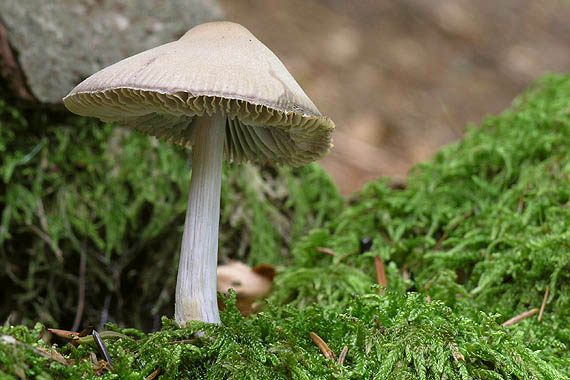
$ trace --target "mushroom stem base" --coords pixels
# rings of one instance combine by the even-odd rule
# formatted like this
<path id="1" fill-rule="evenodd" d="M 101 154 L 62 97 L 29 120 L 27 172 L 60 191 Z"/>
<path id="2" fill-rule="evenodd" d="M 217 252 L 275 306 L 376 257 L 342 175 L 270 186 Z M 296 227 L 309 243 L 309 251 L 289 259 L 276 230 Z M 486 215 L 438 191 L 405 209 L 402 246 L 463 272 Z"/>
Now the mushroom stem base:
<path id="1" fill-rule="evenodd" d="M 187 211 L 182 242 L 176 291 L 175 320 L 181 326 L 191 320 L 198 320 L 211 323 L 220 323 L 217 301 L 217 287 L 216 278 L 221 181 L 226 118 L 224 114 L 218 113 L 211 116 L 205 115 L 194 120 L 196 131 L 193 149 L 193 164 Z"/>

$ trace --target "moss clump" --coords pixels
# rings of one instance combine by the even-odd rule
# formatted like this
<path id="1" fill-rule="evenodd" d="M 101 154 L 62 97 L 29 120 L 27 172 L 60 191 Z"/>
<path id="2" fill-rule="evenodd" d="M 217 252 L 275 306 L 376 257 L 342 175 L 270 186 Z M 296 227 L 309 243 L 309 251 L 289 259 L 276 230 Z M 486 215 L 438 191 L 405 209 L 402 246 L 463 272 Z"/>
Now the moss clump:
<path id="1" fill-rule="evenodd" d="M 461 142 L 445 147 L 430 161 L 417 165 L 408 178 L 405 189 L 394 191 L 383 181 L 369 183 L 342 214 L 307 236 L 294 247 L 294 264 L 280 274 L 272 300 L 279 304 L 293 303 L 300 305 L 316 303 L 336 306 L 339 311 L 349 302 L 350 295 L 375 282 L 373 257 L 379 255 L 386 264 L 390 286 L 401 291 L 411 286 L 434 299 L 439 299 L 470 318 L 478 310 L 499 314 L 498 323 L 530 309 L 540 308 L 547 285 L 550 290 L 543 319 L 539 324 L 534 318 L 510 329 L 547 360 L 554 363 L 570 377 L 570 240 L 570 76 L 551 76 L 542 80 L 531 90 L 516 101 L 513 109 L 497 117 L 488 117 L 480 128 L 470 130 Z M 374 244 L 369 252 L 359 254 L 359 242 L 362 237 L 372 238 Z M 415 282 L 403 282 L 401 274 L 403 270 L 414 274 Z M 316 247 L 327 247 L 339 253 L 335 256 L 319 253 Z M 312 274 L 307 277 L 306 268 L 311 268 Z"/>
<path id="2" fill-rule="evenodd" d="M 371 294 L 352 298 L 341 314 L 321 306 L 310 306 L 302 310 L 290 306 L 280 307 L 269 305 L 266 311 L 245 320 L 233 304 L 234 298 L 226 299 L 226 311 L 221 314 L 223 327 L 191 322 L 188 328 L 181 329 L 168 319 L 163 320 L 163 329 L 135 341 L 130 339 L 107 340 L 106 346 L 113 358 L 114 370 L 98 372 L 102 379 L 141 379 L 159 370 L 161 379 L 339 379 L 515 379 L 565 379 L 562 375 L 522 343 L 496 324 L 496 317 L 480 313 L 472 319 L 461 316 L 440 301 L 426 302 L 421 295 L 390 292 L 384 295 Z M 68 368 L 47 358 L 39 358 L 24 347 L 3 346 L 0 350 L 0 366 L 11 370 L 10 364 L 5 364 L 6 354 L 20 358 L 27 367 L 24 371 L 28 377 L 32 372 L 56 374 L 63 379 L 73 379 L 79 368 L 94 377 L 96 373 L 87 359 L 95 347 L 84 345 L 77 348 L 68 349 L 68 358 L 75 360 L 76 366 Z M 345 345 L 348 349 L 343 365 L 327 359 L 309 337 L 312 331 L 327 341 L 331 350 L 338 355 Z M 22 328 L 3 327 L 2 333 L 15 335 L 31 345 L 40 339 L 41 328 L 21 333 Z"/>
<path id="3" fill-rule="evenodd" d="M 570 80 L 568 76 L 548 76 L 515 102 L 513 110 L 486 120 L 479 129 L 471 129 L 463 141 L 442 149 L 431 161 L 418 165 L 409 176 L 404 190 L 392 190 L 384 180 L 370 183 L 335 215 L 341 203 L 333 190 L 309 196 L 322 201 L 318 209 L 295 200 L 303 195 L 292 189 L 279 207 L 293 202 L 299 215 L 310 215 L 314 229 L 305 235 L 303 219 L 289 224 L 285 240 L 266 234 L 266 225 L 254 210 L 266 201 L 256 192 L 226 192 L 225 196 L 251 199 L 244 222 L 252 219 L 263 237 L 250 239 L 243 253 L 255 261 L 254 247 L 283 247 L 287 265 L 276 276 L 273 293 L 264 311 L 248 318 L 241 317 L 231 296 L 222 315 L 223 327 L 194 323 L 181 330 L 164 318 L 162 330 L 137 340 L 123 339 L 106 342 L 116 367 L 112 372 L 102 371 L 103 378 L 143 378 L 160 368 L 160 379 L 462 379 L 568 379 L 570 375 L 570 280 L 569 226 L 570 222 Z M 95 349 L 89 345 L 57 348 L 68 359 L 75 359 L 75 366 L 62 369 L 49 358 L 40 358 L 23 345 L 0 346 L 0 370 L 14 377 L 16 361 L 28 377 L 38 373 L 72 379 L 78 367 L 89 376 L 97 375 L 86 359 Z M 499 323 L 528 309 L 540 307 L 547 285 L 550 290 L 542 320 L 532 317 L 505 329 Z M 18 336 L 23 343 L 45 345 L 38 329 L 4 326 L 2 334 Z M 310 331 L 320 335 L 337 356 L 345 345 L 349 349 L 343 366 L 326 358 L 310 338 Z M 379 255 L 385 263 L 390 290 L 381 296 L 375 286 L 374 258 Z M 281 177 L 265 170 L 266 184 Z M 369 250 L 361 242 L 363 237 L 373 240 Z M 300 175 L 322 177 L 315 169 Z M 235 211 L 225 211 L 226 225 Z"/>

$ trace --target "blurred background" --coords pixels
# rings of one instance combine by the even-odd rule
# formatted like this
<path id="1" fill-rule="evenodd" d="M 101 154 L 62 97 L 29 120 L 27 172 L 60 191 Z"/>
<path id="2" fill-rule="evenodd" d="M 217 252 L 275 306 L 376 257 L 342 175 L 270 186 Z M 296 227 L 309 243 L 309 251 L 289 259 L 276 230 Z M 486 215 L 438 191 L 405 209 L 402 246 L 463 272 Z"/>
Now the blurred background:
<path id="1" fill-rule="evenodd" d="M 219 0 L 227 19 L 242 23 L 278 55 L 321 111 L 336 122 L 335 147 L 322 164 L 332 175 L 345 195 L 360 188 L 365 182 L 380 176 L 390 176 L 396 179 L 403 179 L 412 164 L 427 158 L 442 145 L 460 138 L 467 123 L 479 123 L 485 115 L 499 113 L 510 105 L 512 99 L 538 77 L 548 71 L 565 72 L 570 68 L 570 2 L 562 0 L 503 0 L 499 1 L 443 0 L 407 0 L 391 1 L 369 0 L 348 1 L 338 0 Z"/>

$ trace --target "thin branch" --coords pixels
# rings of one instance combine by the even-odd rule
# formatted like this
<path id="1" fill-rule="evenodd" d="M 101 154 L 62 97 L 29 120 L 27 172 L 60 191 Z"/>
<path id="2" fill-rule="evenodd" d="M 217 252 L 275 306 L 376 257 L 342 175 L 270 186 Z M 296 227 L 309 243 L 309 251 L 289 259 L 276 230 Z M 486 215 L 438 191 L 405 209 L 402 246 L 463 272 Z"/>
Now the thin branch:
<path id="1" fill-rule="evenodd" d="M 377 283 L 382 286 L 387 288 L 388 286 L 387 278 L 386 277 L 384 265 L 379 255 L 375 256 L 375 263 L 377 279 Z M 383 289 L 379 289 L 379 293 L 382 294 L 385 292 Z"/>
<path id="2" fill-rule="evenodd" d="M 314 332 L 310 332 L 310 336 L 312 340 L 319 348 L 325 357 L 330 360 L 334 360 L 335 359 L 334 354 L 325 341 L 316 334 Z"/>
<path id="3" fill-rule="evenodd" d="M 336 251 L 335 251 L 332 249 L 324 247 L 316 247 L 316 251 L 322 253 L 328 254 L 332 256 L 336 256 L 337 255 Z"/>
<path id="4" fill-rule="evenodd" d="M 546 288 L 542 303 L 540 309 L 538 317 L 538 321 L 540 322 L 542 318 L 543 313 L 545 308 L 549 293 L 549 285 L 547 285 Z"/>
<path id="5" fill-rule="evenodd" d="M 506 321 L 501 325 L 505 327 L 513 325 L 524 319 L 529 317 L 537 313 L 539 309 L 535 308 L 520 314 Z"/>
<path id="6" fill-rule="evenodd" d="M 145 378 L 147 380 L 152 380 L 158 377 L 162 372 L 162 371 L 161 367 L 157 367 L 154 371 Z"/>

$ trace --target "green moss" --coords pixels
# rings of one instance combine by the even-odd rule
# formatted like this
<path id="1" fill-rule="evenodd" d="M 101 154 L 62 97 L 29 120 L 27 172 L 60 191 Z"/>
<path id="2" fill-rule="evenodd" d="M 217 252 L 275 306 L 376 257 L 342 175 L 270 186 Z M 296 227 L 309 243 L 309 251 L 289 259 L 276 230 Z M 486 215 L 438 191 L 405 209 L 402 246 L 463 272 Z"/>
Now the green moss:
<path id="1" fill-rule="evenodd" d="M 222 313 L 223 326 L 213 326 L 197 322 L 184 329 L 176 328 L 171 320 L 163 319 L 163 330 L 136 341 L 123 339 L 105 341 L 114 362 L 114 372 L 105 372 L 103 379 L 119 378 L 143 379 L 158 368 L 162 370 L 161 379 L 371 379 L 564 379 L 562 375 L 522 343 L 496 324 L 495 317 L 480 313 L 472 319 L 459 315 L 439 301 L 427 302 L 420 295 L 389 292 L 381 296 L 373 294 L 353 298 L 341 314 L 320 306 L 309 306 L 301 310 L 292 306 L 278 307 L 271 305 L 263 312 L 247 319 L 243 318 L 233 304 L 234 298 L 226 299 L 226 311 Z M 76 360 L 76 365 L 68 368 L 58 364 L 55 372 L 49 359 L 39 359 L 24 348 L 4 345 L 0 352 L 19 358 L 20 365 L 39 373 L 57 373 L 58 378 L 74 378 L 80 369 L 94 375 L 87 360 L 94 347 L 86 345 L 71 349 L 68 357 Z M 345 345 L 349 348 L 343 365 L 325 358 L 309 337 L 311 331 L 327 341 L 331 350 L 338 355 Z M 41 328 L 30 332 L 21 327 L 4 327 L 1 333 L 15 336 L 31 345 L 40 339 Z M 0 369 L 13 371 L 5 356 L 0 356 Z"/>
<path id="2" fill-rule="evenodd" d="M 330 220 L 324 228 L 312 232 L 293 248 L 294 262 L 276 280 L 279 285 L 271 299 L 278 303 L 335 305 L 340 312 L 352 293 L 363 294 L 361 289 L 375 282 L 373 257 L 379 255 L 388 266 L 388 276 L 393 287 L 400 290 L 407 286 L 393 268 L 415 273 L 415 288 L 434 299 L 439 299 L 470 317 L 478 310 L 498 314 L 499 323 L 532 308 L 540 308 L 547 285 L 550 292 L 542 322 L 525 322 L 511 329 L 546 359 L 561 364 L 557 367 L 570 377 L 569 333 L 570 308 L 570 210 L 570 76 L 549 76 L 516 101 L 513 109 L 497 117 L 488 117 L 480 128 L 472 128 L 461 142 L 445 147 L 432 160 L 416 166 L 408 178 L 405 189 L 394 191 L 383 181 L 369 183 L 339 217 Z M 365 236 L 373 238 L 373 246 L 370 252 L 358 254 L 359 239 Z M 317 252 L 317 247 L 328 247 L 338 253 L 335 257 Z M 357 276 L 348 272 L 359 271 L 358 285 L 353 284 Z M 306 276 L 306 268 L 311 268 L 315 275 Z M 333 274 L 344 270 L 342 276 Z"/>
<path id="3" fill-rule="evenodd" d="M 569 248 L 570 206 L 570 76 L 554 75 L 545 78 L 516 101 L 511 111 L 486 119 L 479 129 L 471 128 L 464 139 L 439 151 L 432 160 L 415 167 L 402 190 L 393 190 L 384 179 L 370 183 L 346 205 L 321 170 L 314 166 L 300 169 L 226 168 L 223 193 L 222 247 L 231 247 L 234 255 L 252 263 L 267 262 L 281 265 L 266 307 L 261 313 L 244 319 L 234 306 L 235 298 L 227 297 L 222 327 L 193 323 L 181 330 L 166 318 L 161 331 L 106 342 L 116 367 L 101 378 L 143 378 L 161 367 L 160 379 L 564 379 L 570 378 L 570 252 Z M 109 239 L 100 220 L 109 209 L 88 208 L 82 229 L 73 225 L 93 252 L 93 257 L 120 263 L 134 240 L 132 228 L 141 233 L 149 222 L 162 227 L 163 231 L 145 241 L 145 250 L 157 248 L 165 255 L 164 245 L 172 244 L 164 238 L 175 229 L 179 236 L 179 217 L 184 208 L 183 185 L 176 173 L 187 173 L 188 166 L 180 151 L 128 135 L 121 140 L 123 145 L 143 144 L 132 152 L 146 152 L 121 161 L 118 172 L 124 165 L 148 180 L 145 189 L 133 180 L 120 185 L 134 189 L 126 196 L 102 186 L 97 196 L 120 203 L 113 212 L 133 216 L 133 220 L 115 226 L 121 233 Z M 87 358 L 95 349 L 92 345 L 60 346 L 57 350 L 76 361 L 74 366 L 65 368 L 21 345 L 4 345 L 0 347 L 0 370 L 8 376 L 43 374 L 57 378 L 74 378 L 79 371 L 95 376 Z M 4 233 L 3 251 L 22 249 L 28 254 L 51 255 L 51 261 L 28 262 L 22 273 L 41 273 L 55 262 L 49 245 L 26 231 L 26 220 L 39 220 L 33 205 L 44 186 L 33 186 L 39 175 L 30 168 L 22 186 L 33 196 L 22 195 Z M 84 173 L 69 169 L 69 182 L 77 181 L 76 175 L 107 181 L 111 165 L 85 159 Z M 41 325 L 32 330 L 5 325 L 2 334 L 16 337 L 21 343 L 43 345 Z M 547 285 L 550 291 L 541 322 L 534 316 L 507 328 L 499 324 L 521 312 L 540 307 Z M 337 356 L 346 345 L 349 350 L 343 366 L 326 358 L 310 339 L 310 331 L 321 336 Z M 150 290 L 155 277 L 176 271 L 170 256 L 167 264 L 139 263 Z M 162 186 L 144 211 L 128 212 L 138 191 Z M 132 160 L 147 160 L 146 151 L 160 163 L 171 156 L 178 159 L 155 170 L 167 179 L 158 182 L 147 165 L 129 166 Z M 379 255 L 385 264 L 390 289 L 386 294 L 379 295 L 374 267 L 374 258 Z M 41 167 L 43 160 L 23 159 L 36 151 L 38 158 L 49 144 L 34 149 L 42 139 L 37 139 L 18 155 L 12 151 L 15 162 L 33 162 Z M 98 149 L 96 143 L 91 159 L 108 160 L 107 141 L 116 135 L 105 125 Z M 77 196 L 76 209 L 86 209 L 83 198 L 96 203 L 97 181 L 82 179 L 93 187 Z M 39 277 L 27 275 L 19 284 L 32 292 Z M 17 113 L 7 111 L 1 116 L 28 128 Z M 74 249 L 72 240 L 67 237 L 57 240 L 67 251 Z M 361 249 L 361 238 L 372 238 L 371 250 Z M 57 187 L 52 184 L 51 191 L 40 198 L 54 201 Z M 49 304 L 38 304 L 38 311 L 53 310 Z M 173 219 L 166 227 L 154 218 Z M 13 129 L 0 135 L 7 142 Z M 88 301 L 98 311 L 102 307 L 94 300 Z M 116 240 L 109 255 L 105 249 Z M 169 284 L 158 287 L 170 292 Z M 75 305 L 73 297 L 67 310 Z M 22 236 L 30 238 L 28 246 Z"/>
<path id="4" fill-rule="evenodd" d="M 69 116 L 43 110 L 20 110 L 0 99 L 0 267 L 0 297 L 3 301 L 0 317 L 3 321 L 10 315 L 13 322 L 41 321 L 55 327 L 72 325 L 77 308 L 80 282 L 86 284 L 83 321 L 97 323 L 102 319 L 146 329 L 156 328 L 163 314 L 172 315 L 178 256 L 190 179 L 191 157 L 187 150 L 90 119 Z M 229 165 L 224 168 L 220 246 L 220 262 L 241 258 L 252 264 L 284 265 L 290 260 L 289 248 L 299 237 L 334 213 L 345 202 L 321 167 L 311 165 L 297 169 Z M 309 181 L 319 187 L 304 193 L 303 184 Z M 82 281 L 80 275 L 83 258 L 86 270 Z"/>

